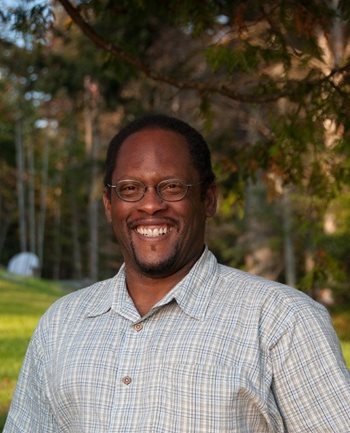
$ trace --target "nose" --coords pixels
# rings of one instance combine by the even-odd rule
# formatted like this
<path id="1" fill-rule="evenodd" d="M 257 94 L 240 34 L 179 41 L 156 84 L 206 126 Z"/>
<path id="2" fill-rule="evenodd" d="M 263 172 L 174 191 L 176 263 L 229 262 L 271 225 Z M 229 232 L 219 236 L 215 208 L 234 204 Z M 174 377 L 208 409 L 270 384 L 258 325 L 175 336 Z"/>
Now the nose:
<path id="1" fill-rule="evenodd" d="M 151 186 L 147 186 L 145 193 L 143 197 L 138 203 L 139 210 L 141 210 L 147 213 L 148 214 L 152 215 L 157 212 L 166 208 L 167 206 L 166 202 L 159 196 L 155 187 Z"/>

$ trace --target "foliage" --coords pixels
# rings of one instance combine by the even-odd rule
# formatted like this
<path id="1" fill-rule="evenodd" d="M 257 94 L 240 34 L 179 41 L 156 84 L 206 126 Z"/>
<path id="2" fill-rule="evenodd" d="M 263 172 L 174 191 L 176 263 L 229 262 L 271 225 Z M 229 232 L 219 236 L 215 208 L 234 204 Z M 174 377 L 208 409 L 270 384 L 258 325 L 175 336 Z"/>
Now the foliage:
<path id="1" fill-rule="evenodd" d="M 220 191 L 219 212 L 208 228 L 208 243 L 222 262 L 249 270 L 248 257 L 266 247 L 275 254 L 264 260 L 267 266 L 274 269 L 274 278 L 286 283 L 286 237 L 294 247 L 296 286 L 316 296 L 318 289 L 331 288 L 338 303 L 345 306 L 340 312 L 336 307 L 333 316 L 348 362 L 350 358 L 348 309 L 350 273 L 350 198 L 349 94 L 350 90 L 350 1 L 344 0 L 337 2 L 293 0 L 218 0 L 162 2 L 151 0 L 79 0 L 33 1 L 1 4 L 0 19 L 3 23 L 0 35 L 0 261 L 5 264 L 18 250 L 19 231 L 16 186 L 18 177 L 15 148 L 17 121 L 21 118 L 25 156 L 26 206 L 29 210 L 29 182 L 34 184 L 36 228 L 38 232 L 44 221 L 44 249 L 43 276 L 51 278 L 80 278 L 88 274 L 90 245 L 88 208 L 91 194 L 101 197 L 103 162 L 107 144 L 118 128 L 136 116 L 151 111 L 160 111 L 183 118 L 204 132 L 211 147 Z M 5 411 L 29 336 L 42 311 L 63 292 L 46 282 L 11 280 L 4 275 L 0 309 L 3 319 L 1 349 L 9 362 L 0 369 L 5 387 L 0 410 Z M 99 277 L 109 277 L 120 265 L 122 259 L 99 207 Z M 86 116 L 96 108 L 98 115 L 93 123 L 102 146 L 94 157 L 88 150 Z M 291 213 L 290 227 L 286 229 L 286 191 L 290 197 L 287 211 Z M 28 155 L 31 148 L 34 155 L 34 172 L 29 170 Z M 93 182 L 91 174 L 94 165 L 98 168 L 98 184 Z M 46 156 L 48 163 L 46 184 L 44 170 Z"/>
<path id="2" fill-rule="evenodd" d="M 285 243 L 283 196 L 291 185 L 293 193 L 290 208 L 293 215 L 292 234 L 297 265 L 298 286 L 306 290 L 324 286 L 334 288 L 342 299 L 347 297 L 349 276 L 344 239 L 348 239 L 350 227 L 343 213 L 334 210 L 333 201 L 347 193 L 349 186 L 349 30 L 350 9 L 347 2 L 331 3 L 321 0 L 306 3 L 301 0 L 247 0 L 158 2 L 149 0 L 96 1 L 42 1 L 3 7 L 2 18 L 7 27 L 0 37 L 4 48 L 0 62 L 4 95 L 0 102 L 8 114 L 0 116 L 1 142 L 5 157 L 1 194 L 0 212 L 11 220 L 2 259 L 7 261 L 16 249 L 17 229 L 15 203 L 8 191 L 14 185 L 16 174 L 13 148 L 15 112 L 19 100 L 25 112 L 26 136 L 31 132 L 35 143 L 35 165 L 36 205 L 38 209 L 45 142 L 49 134 L 50 150 L 45 242 L 47 246 L 43 275 L 69 277 L 78 274 L 72 256 L 82 256 L 81 273 L 85 274 L 89 266 L 86 258 L 89 247 L 87 207 L 91 196 L 86 181 L 96 163 L 101 173 L 105 147 L 117 127 L 136 115 L 149 111 L 164 111 L 184 118 L 205 131 L 212 146 L 214 163 L 222 191 L 219 214 L 209 229 L 209 241 L 220 259 L 235 266 L 246 267 L 247 257 L 257 246 L 256 239 L 267 244 L 281 259 Z M 87 155 L 85 118 L 93 93 L 98 100 L 100 140 L 104 143 L 94 161 Z M 108 275 L 120 260 L 116 246 L 108 241 L 109 233 L 100 222 L 101 244 L 108 245 L 101 255 L 100 275 Z M 345 222 L 344 232 L 325 233 L 324 220 L 333 212 L 343 216 L 337 220 Z M 248 193 L 254 183 L 264 185 L 263 199 L 251 200 Z M 274 277 L 285 282 L 283 263 L 279 263 Z M 308 270 L 305 263 L 311 255 L 314 269 Z M 54 126 L 38 129 L 37 124 L 43 121 Z M 22 43 L 13 44 L 12 31 Z M 261 233 L 246 235 L 259 227 Z M 253 202 L 259 211 L 249 208 Z"/>
<path id="3" fill-rule="evenodd" d="M 350 343 L 350 313 L 349 309 L 345 308 L 342 306 L 338 306 L 331 309 L 331 314 L 335 328 L 340 339 L 344 342 Z M 348 357 L 345 359 L 349 359 Z"/>

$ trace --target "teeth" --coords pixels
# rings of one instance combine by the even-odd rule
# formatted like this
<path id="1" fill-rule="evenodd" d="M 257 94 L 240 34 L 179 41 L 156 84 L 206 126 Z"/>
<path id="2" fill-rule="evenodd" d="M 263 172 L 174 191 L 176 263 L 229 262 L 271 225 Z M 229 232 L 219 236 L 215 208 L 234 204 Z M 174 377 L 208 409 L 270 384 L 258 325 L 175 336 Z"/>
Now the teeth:
<path id="1" fill-rule="evenodd" d="M 153 228 L 155 229 L 143 227 L 137 227 L 136 230 L 138 233 L 144 236 L 149 237 L 156 237 L 165 235 L 170 229 L 167 227 Z"/>

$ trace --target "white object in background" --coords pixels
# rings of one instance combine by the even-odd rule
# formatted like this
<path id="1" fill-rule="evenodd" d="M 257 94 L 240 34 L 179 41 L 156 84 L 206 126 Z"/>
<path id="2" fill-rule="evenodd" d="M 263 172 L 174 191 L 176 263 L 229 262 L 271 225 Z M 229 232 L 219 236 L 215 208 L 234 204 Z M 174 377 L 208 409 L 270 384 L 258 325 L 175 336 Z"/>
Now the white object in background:
<path id="1" fill-rule="evenodd" d="M 39 266 L 39 260 L 37 256 L 33 253 L 29 252 L 21 252 L 12 257 L 9 262 L 7 270 L 9 272 L 24 276 L 34 276 L 38 274 Z"/>

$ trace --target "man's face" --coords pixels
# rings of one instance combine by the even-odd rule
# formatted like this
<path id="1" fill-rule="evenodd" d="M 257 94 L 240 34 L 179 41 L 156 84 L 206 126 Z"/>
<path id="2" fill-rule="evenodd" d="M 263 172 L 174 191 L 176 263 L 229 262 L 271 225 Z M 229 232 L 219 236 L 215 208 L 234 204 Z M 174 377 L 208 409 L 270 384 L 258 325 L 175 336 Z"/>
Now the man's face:
<path id="1" fill-rule="evenodd" d="M 216 191 L 214 186 L 209 188 L 204 198 L 201 195 L 201 188 L 199 174 L 193 165 L 185 138 L 181 135 L 171 131 L 159 129 L 145 129 L 130 135 L 123 143 L 118 154 L 112 178 L 113 185 L 122 180 L 138 180 L 149 186 L 154 186 L 165 179 L 179 179 L 188 184 L 194 184 L 182 200 L 175 202 L 168 202 L 161 199 L 154 188 L 148 188 L 142 200 L 135 202 L 127 202 L 120 200 L 112 189 L 110 197 L 104 194 L 104 202 L 107 218 L 111 222 L 116 237 L 120 244 L 127 270 L 155 277 L 169 276 L 184 268 L 191 268 L 203 250 L 206 217 L 214 215 L 216 207 Z"/>

